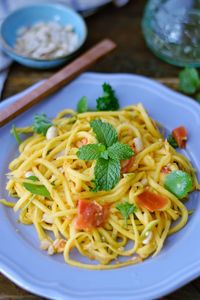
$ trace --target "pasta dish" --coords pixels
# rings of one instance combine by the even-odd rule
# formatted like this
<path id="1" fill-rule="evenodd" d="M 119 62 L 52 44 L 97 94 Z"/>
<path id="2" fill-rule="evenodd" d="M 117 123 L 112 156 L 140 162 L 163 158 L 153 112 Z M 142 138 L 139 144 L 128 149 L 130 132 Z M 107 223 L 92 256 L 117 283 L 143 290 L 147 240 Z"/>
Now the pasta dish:
<path id="1" fill-rule="evenodd" d="M 20 134 L 27 134 L 26 139 L 19 144 L 19 154 L 9 165 L 10 172 L 8 176 L 7 190 L 11 196 L 16 198 L 16 202 L 9 202 L 4 199 L 0 201 L 6 205 L 13 207 L 14 212 L 19 212 L 19 222 L 28 225 L 32 224 L 37 232 L 41 249 L 45 251 L 50 255 L 62 253 L 65 261 L 70 265 L 92 269 L 109 269 L 137 263 L 160 252 L 167 237 L 179 231 L 187 222 L 190 213 L 184 204 L 191 192 L 200 188 L 196 177 L 194 168 L 186 157 L 176 151 L 174 145 L 180 148 L 185 148 L 187 133 L 183 126 L 175 129 L 168 139 L 165 139 L 154 120 L 150 118 L 141 103 L 118 110 L 102 111 L 85 111 L 78 113 L 70 109 L 63 110 L 51 121 L 44 115 L 36 115 L 34 126 L 12 129 L 16 136 Z M 79 256 L 88 258 L 87 262 L 82 262 Z M 95 265 L 92 260 L 96 261 Z"/>

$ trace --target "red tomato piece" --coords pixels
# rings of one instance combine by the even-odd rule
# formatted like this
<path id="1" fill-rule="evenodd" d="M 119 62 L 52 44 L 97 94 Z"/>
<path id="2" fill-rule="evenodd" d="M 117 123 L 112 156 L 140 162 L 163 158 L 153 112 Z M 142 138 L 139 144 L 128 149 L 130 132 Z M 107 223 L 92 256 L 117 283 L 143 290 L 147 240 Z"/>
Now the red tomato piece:
<path id="1" fill-rule="evenodd" d="M 103 205 L 103 206 L 94 201 L 88 202 L 90 201 L 83 200 L 79 200 L 78 203 L 78 216 L 76 220 L 76 229 L 81 230 L 90 230 L 99 227 L 103 226 L 108 217 L 109 213 L 109 205 Z"/>
<path id="2" fill-rule="evenodd" d="M 121 173 L 124 174 L 122 173 L 127 173 L 131 167 L 134 161 L 134 157 L 133 155 L 130 159 L 126 160 L 122 160 L 121 163 Z"/>
<path id="3" fill-rule="evenodd" d="M 130 146 L 136 155 L 137 152 L 135 144 L 133 144 Z"/>
<path id="4" fill-rule="evenodd" d="M 81 140 L 82 144 L 83 145 L 89 144 L 88 143 L 88 139 L 86 138 L 84 138 Z"/>
<path id="5" fill-rule="evenodd" d="M 165 174 L 169 174 L 171 171 L 171 169 L 169 167 L 165 166 L 163 168 L 162 166 L 161 172 Z"/>
<path id="6" fill-rule="evenodd" d="M 157 194 L 153 192 L 146 190 L 145 191 L 138 195 L 136 201 L 139 207 L 148 209 L 151 212 L 153 212 L 157 210 L 161 210 L 165 209 L 168 205 L 169 203 L 169 199 L 163 196 Z"/>
<path id="7" fill-rule="evenodd" d="M 176 128 L 172 131 L 172 135 L 174 139 L 175 139 L 177 143 L 180 148 L 185 148 L 187 139 L 187 131 L 185 127 L 183 126 L 181 126 Z"/>
<path id="8" fill-rule="evenodd" d="M 87 145 L 88 143 L 88 139 L 87 138 L 83 138 L 83 139 L 76 142 L 76 146 L 79 148 L 83 146 L 83 145 Z"/>

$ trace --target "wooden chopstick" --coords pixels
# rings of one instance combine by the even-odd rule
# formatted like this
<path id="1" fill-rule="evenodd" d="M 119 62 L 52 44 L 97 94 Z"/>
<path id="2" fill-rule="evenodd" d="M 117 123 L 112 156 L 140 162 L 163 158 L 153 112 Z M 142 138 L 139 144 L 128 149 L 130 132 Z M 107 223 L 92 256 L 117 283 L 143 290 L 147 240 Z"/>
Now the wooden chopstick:
<path id="1" fill-rule="evenodd" d="M 78 75 L 87 69 L 98 60 L 106 55 L 116 48 L 116 44 L 112 41 L 108 39 L 105 39 L 87 51 L 79 57 L 56 73 L 39 86 L 24 96 L 19 100 L 17 102 L 10 105 L 4 109 L 0 111 L 0 127 L 1 127 L 13 119 L 20 114 L 24 112 L 36 104 L 68 83 L 72 80 Z"/>

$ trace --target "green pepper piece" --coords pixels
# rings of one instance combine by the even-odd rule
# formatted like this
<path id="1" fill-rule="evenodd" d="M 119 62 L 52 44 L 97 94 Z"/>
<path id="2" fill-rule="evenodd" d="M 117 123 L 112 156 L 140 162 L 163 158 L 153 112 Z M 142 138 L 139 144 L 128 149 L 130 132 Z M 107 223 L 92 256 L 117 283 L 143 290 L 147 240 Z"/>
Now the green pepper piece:
<path id="1" fill-rule="evenodd" d="M 187 173 L 183 171 L 179 170 L 174 170 L 176 171 L 173 171 L 165 177 L 164 187 L 173 194 L 179 199 L 181 199 L 187 196 L 187 195 L 192 189 L 192 180 L 191 176 Z"/>

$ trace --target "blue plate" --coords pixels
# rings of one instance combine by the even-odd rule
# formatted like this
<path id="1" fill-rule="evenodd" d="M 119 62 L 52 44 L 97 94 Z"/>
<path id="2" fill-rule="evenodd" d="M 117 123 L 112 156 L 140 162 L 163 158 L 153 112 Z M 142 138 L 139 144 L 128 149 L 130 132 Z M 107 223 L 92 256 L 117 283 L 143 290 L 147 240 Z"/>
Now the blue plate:
<path id="1" fill-rule="evenodd" d="M 65 264 L 62 255 L 50 257 L 39 249 L 39 242 L 32 226 L 21 225 L 16 222 L 17 217 L 10 209 L 0 206 L 0 231 L 2 240 L 0 250 L 0 271 L 20 286 L 36 294 L 53 299 L 62 299 L 73 300 L 84 299 L 103 300 L 130 299 L 141 300 L 158 298 L 180 287 L 200 275 L 200 253 L 199 249 L 200 233 L 200 195 L 195 191 L 188 202 L 188 207 L 196 209 L 190 217 L 187 225 L 179 232 L 167 239 L 161 253 L 156 257 L 150 258 L 142 263 L 114 270 L 100 271 L 94 271 L 76 268 Z M 114 88 L 122 106 L 142 102 L 152 117 L 170 130 L 180 125 L 185 125 L 189 133 L 189 139 L 185 153 L 193 163 L 197 170 L 200 170 L 200 146 L 199 139 L 200 117 L 200 106 L 194 101 L 169 89 L 158 83 L 146 78 L 134 75 L 118 74 L 114 75 L 108 74 L 98 74 L 88 73 L 81 76 L 58 92 L 45 100 L 14 120 L 16 126 L 23 126 L 31 124 L 35 113 L 46 113 L 49 117 L 53 117 L 61 110 L 68 107 L 75 109 L 77 101 L 85 94 L 88 98 L 90 106 L 95 106 L 95 100 L 101 93 L 101 84 L 108 81 Z M 17 148 L 14 138 L 10 134 L 11 122 L 4 127 L 0 129 L 1 147 L 0 164 L 1 168 L 0 181 L 0 198 L 9 196 L 5 190 L 7 167 L 9 162 L 18 155 Z M 0 105 L 0 109 L 17 100 L 19 94 Z"/>

